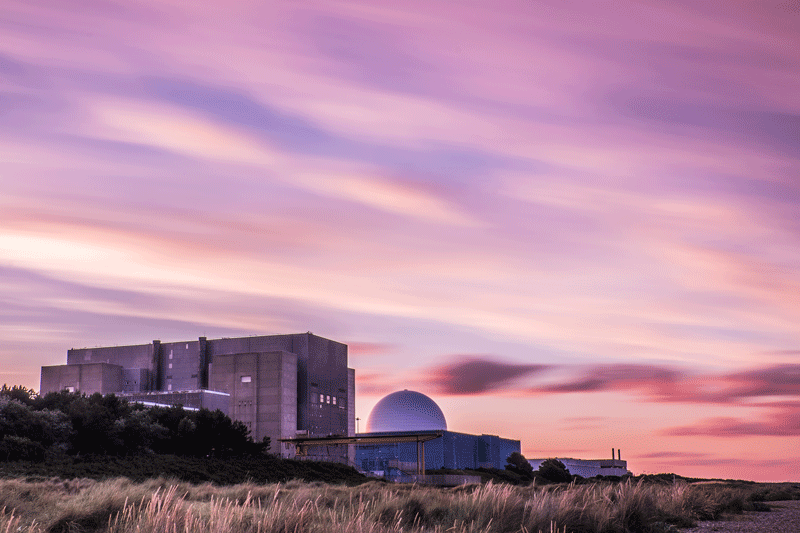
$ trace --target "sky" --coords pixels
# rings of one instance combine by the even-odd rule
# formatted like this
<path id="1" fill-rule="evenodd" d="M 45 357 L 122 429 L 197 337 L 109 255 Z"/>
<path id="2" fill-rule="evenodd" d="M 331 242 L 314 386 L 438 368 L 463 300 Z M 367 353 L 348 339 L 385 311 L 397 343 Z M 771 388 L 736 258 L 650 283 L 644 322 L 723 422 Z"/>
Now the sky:
<path id="1" fill-rule="evenodd" d="M 800 479 L 800 17 L 800 2 L 663 0 L 609 2 L 519 1 L 350 1 L 4 0 L 0 6 L 0 382 L 39 388 L 40 366 L 64 364 L 68 348 L 309 331 L 347 344 L 357 379 L 356 413 L 362 428 L 373 405 L 385 394 L 407 388 L 429 395 L 442 407 L 450 430 L 519 439 L 526 457 L 606 458 L 617 447 L 633 472 L 775 481 Z"/>

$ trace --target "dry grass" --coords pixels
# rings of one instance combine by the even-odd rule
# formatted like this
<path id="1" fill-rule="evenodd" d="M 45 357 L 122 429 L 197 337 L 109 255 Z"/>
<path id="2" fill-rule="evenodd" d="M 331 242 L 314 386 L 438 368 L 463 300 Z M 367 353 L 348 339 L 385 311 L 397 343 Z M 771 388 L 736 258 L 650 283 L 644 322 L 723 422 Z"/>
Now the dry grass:
<path id="1" fill-rule="evenodd" d="M 222 487 L 209 484 L 196 485 L 163 479 L 137 483 L 123 478 L 101 482 L 88 480 L 32 482 L 0 479 L 0 533 L 21 532 L 29 533 L 64 532 L 152 533 L 213 531 L 218 533 L 305 532 L 380 533 L 397 532 L 420 533 L 536 532 L 551 533 L 650 533 L 675 531 L 675 526 L 689 526 L 694 520 L 718 517 L 720 513 L 743 509 L 754 489 L 716 485 L 624 483 L 525 487 L 489 484 L 448 489 L 372 483 L 351 487 L 294 481 L 283 484 L 261 485 L 250 483 Z"/>

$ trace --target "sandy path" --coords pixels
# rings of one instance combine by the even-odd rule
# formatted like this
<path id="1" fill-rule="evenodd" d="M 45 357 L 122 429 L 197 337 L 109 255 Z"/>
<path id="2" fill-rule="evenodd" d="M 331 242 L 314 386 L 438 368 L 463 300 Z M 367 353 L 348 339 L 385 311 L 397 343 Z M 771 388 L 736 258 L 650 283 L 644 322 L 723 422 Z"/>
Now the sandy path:
<path id="1" fill-rule="evenodd" d="M 731 520 L 699 522 L 697 527 L 682 530 L 683 533 L 708 533 L 712 532 L 723 533 L 800 533 L 800 501 L 767 502 L 772 508 L 772 512 L 747 512 L 743 515 L 735 516 Z"/>

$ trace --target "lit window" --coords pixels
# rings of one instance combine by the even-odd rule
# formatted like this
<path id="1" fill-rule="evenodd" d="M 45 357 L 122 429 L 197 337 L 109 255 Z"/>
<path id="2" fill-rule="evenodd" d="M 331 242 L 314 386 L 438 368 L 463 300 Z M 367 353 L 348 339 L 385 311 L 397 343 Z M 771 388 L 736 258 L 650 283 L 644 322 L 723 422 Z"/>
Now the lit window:
<path id="1" fill-rule="evenodd" d="M 335 405 L 336 405 L 337 402 L 335 401 L 337 400 L 335 396 L 333 396 L 332 399 L 332 404 Z"/>
<path id="2" fill-rule="evenodd" d="M 319 398 L 320 402 L 320 403 L 324 403 L 324 395 L 320 394 Z"/>
<path id="3" fill-rule="evenodd" d="M 74 393 L 75 391 L 75 387 L 69 386 L 64 388 L 70 393 Z"/>
<path id="4" fill-rule="evenodd" d="M 327 402 L 329 405 L 331 402 L 331 398 L 328 394 L 328 396 L 326 396 Z"/>
<path id="5" fill-rule="evenodd" d="M 241 382 L 244 383 L 250 383 L 251 381 L 251 376 L 242 376 L 241 378 Z"/>
<path id="6" fill-rule="evenodd" d="M 172 369 L 173 368 L 173 364 L 171 363 L 169 363 L 168 366 L 169 369 Z"/>

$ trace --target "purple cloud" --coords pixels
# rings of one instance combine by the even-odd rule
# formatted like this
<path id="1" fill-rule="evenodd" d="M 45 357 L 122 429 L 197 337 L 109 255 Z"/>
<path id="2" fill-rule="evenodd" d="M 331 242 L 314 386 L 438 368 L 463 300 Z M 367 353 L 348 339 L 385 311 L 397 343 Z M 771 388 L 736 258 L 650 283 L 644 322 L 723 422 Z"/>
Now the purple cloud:
<path id="1" fill-rule="evenodd" d="M 550 365 L 506 363 L 483 356 L 459 356 L 466 358 L 452 363 L 435 367 L 427 370 L 421 380 L 438 389 L 443 394 L 457 395 L 480 394 L 515 389 L 513 382 L 518 379 L 543 372 L 554 367 Z"/>

